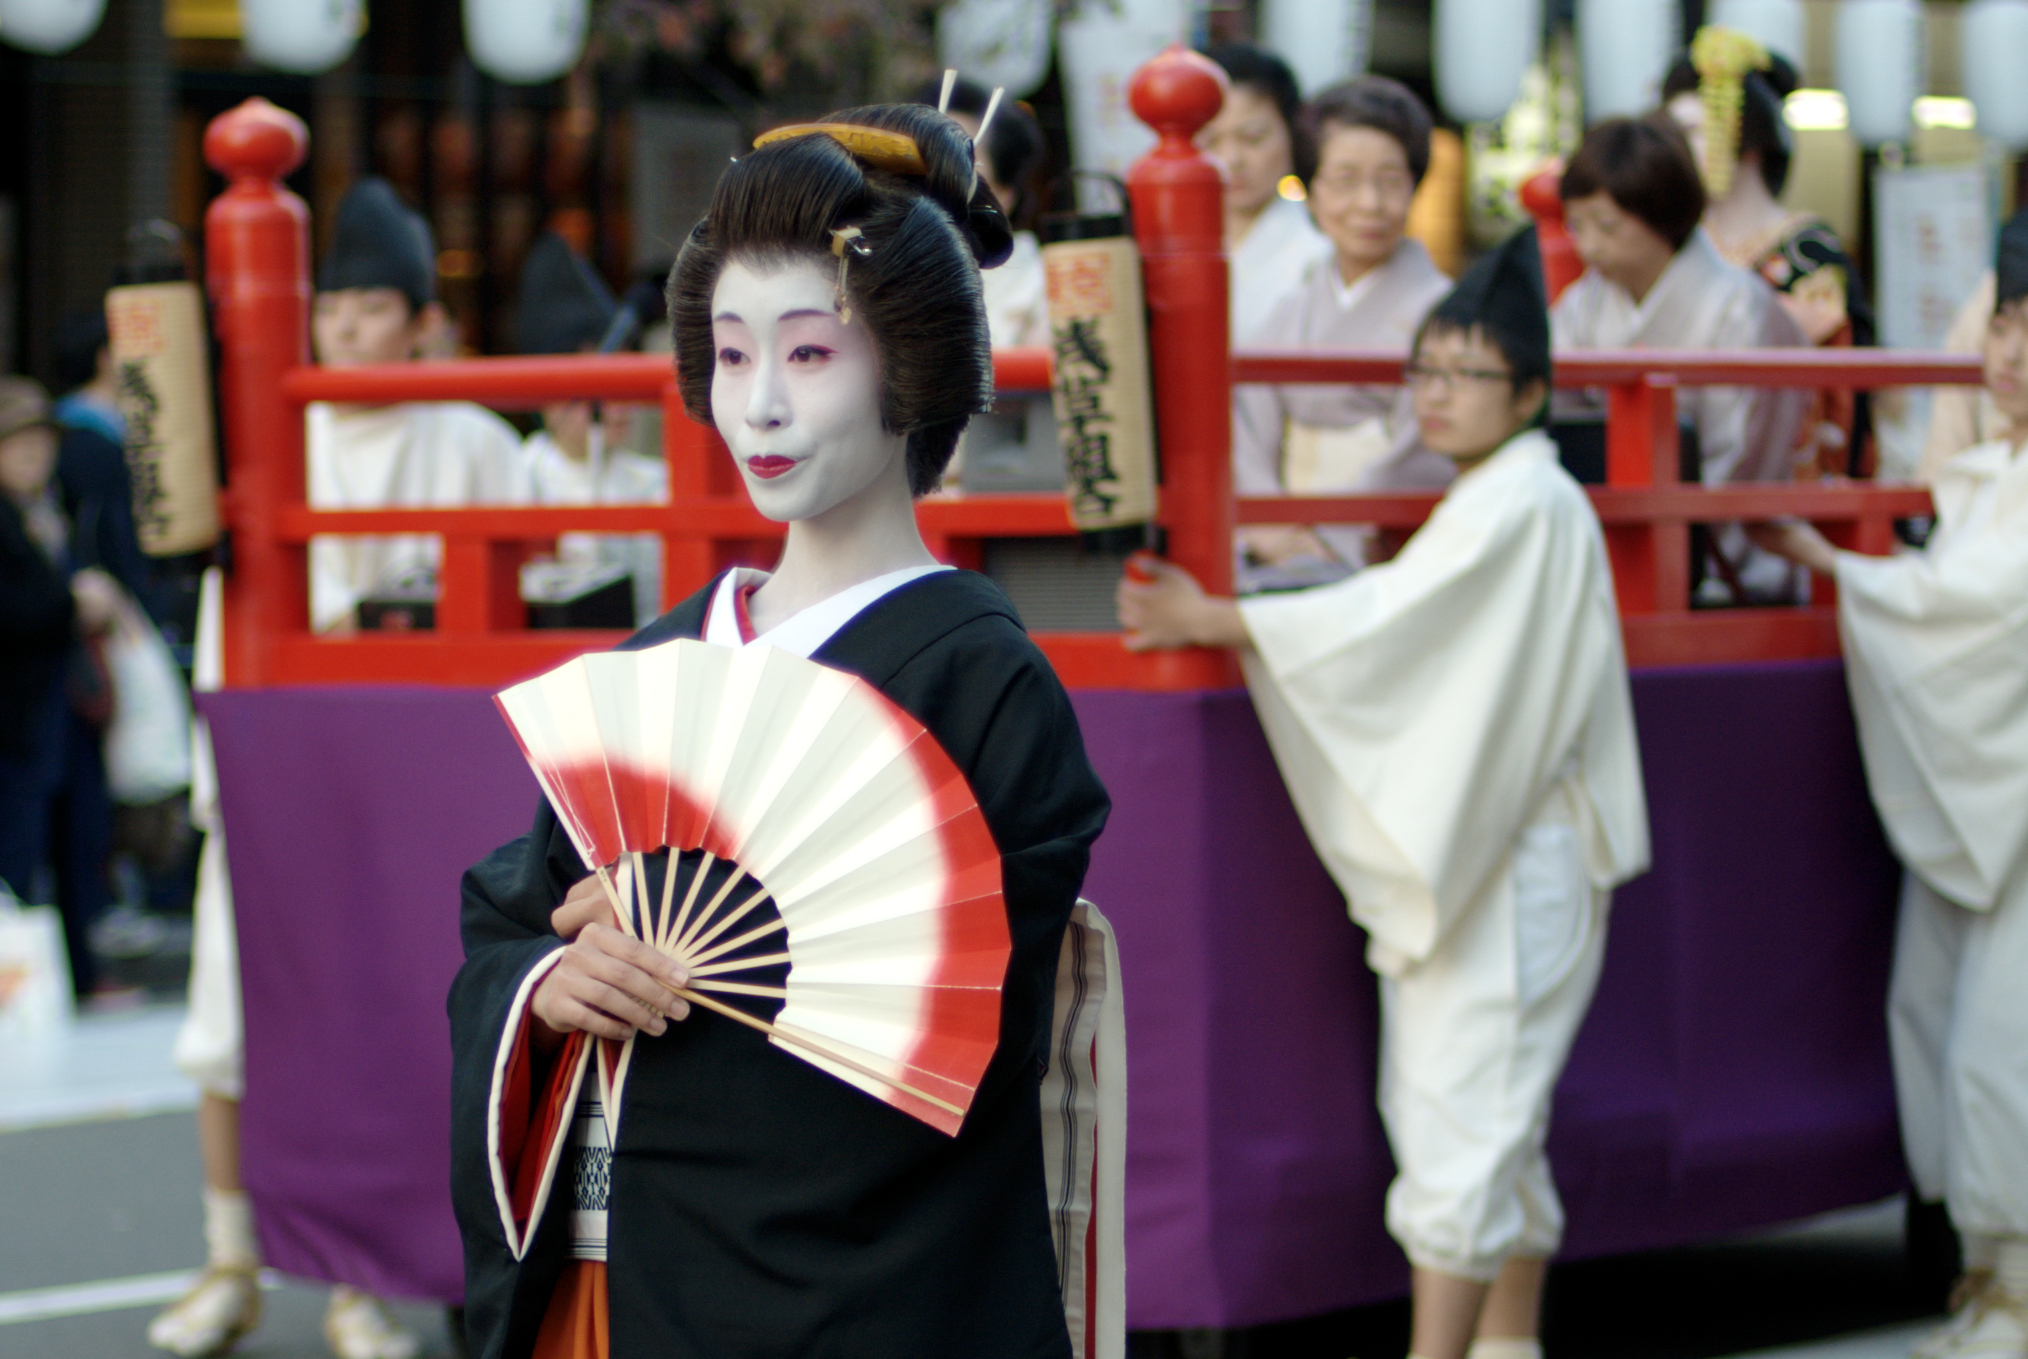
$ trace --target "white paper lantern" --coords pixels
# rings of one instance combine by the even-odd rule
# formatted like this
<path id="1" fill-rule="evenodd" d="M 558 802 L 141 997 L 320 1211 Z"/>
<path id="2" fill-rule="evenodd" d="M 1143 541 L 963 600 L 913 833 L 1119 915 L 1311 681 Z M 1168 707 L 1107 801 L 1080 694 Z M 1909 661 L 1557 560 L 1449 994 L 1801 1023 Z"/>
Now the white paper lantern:
<path id="1" fill-rule="evenodd" d="M 339 65 L 350 55 L 361 27 L 361 0 L 239 0 L 243 49 L 252 60 L 264 67 L 301 74 L 318 74 Z"/>
<path id="2" fill-rule="evenodd" d="M 558 79 L 576 64 L 585 43 L 588 19 L 588 0 L 464 0 L 463 11 L 466 48 L 474 64 L 487 74 L 505 83 L 536 84 Z"/>
<path id="3" fill-rule="evenodd" d="M 2028 0 L 1971 0 L 1961 12 L 1961 69 L 1965 92 L 1975 106 L 1979 131 L 2014 152 L 2028 147 L 2028 82 L 2022 75 L 2023 60 L 2028 58 Z"/>
<path id="4" fill-rule="evenodd" d="M 1306 98 L 1365 70 L 1370 52 L 1373 0 L 1265 0 L 1262 21 L 1262 42 L 1290 65 Z"/>
<path id="5" fill-rule="evenodd" d="M 1080 169 L 1102 170 L 1124 177 L 1130 166 L 1155 144 L 1155 134 L 1133 114 L 1127 102 L 1130 81 L 1139 67 L 1172 43 L 1186 39 L 1188 18 L 1181 4 L 1170 0 L 1127 0 L 1116 10 L 1105 0 L 1092 0 L 1059 23 L 1057 43 L 1074 165 Z M 1089 212 L 1111 201 L 1110 190 L 1080 182 L 1079 203 Z"/>
<path id="6" fill-rule="evenodd" d="M 1636 116 L 1654 108 L 1659 102 L 1660 88 L 1672 56 L 1680 42 L 1682 21 L 1677 0 L 1579 0 L 1577 14 L 1587 123 L 1617 116 Z"/>
<path id="7" fill-rule="evenodd" d="M 105 0 L 0 0 L 0 39 L 14 46 L 45 55 L 53 55 L 67 51 L 89 38 L 97 29 L 103 16 Z"/>
<path id="8" fill-rule="evenodd" d="M 1483 122 L 1501 118 L 1520 95 L 1523 76 L 1538 53 L 1542 27 L 1541 0 L 1436 0 L 1434 17 L 1435 83 L 1438 97 L 1447 112 L 1460 122 Z"/>
<path id="9" fill-rule="evenodd" d="M 1841 0 L 1837 14 L 1835 61 L 1838 84 L 1847 101 L 1851 133 L 1863 146 L 1905 140 L 1910 132 L 1913 101 L 1922 90 L 1922 12 L 1919 0 Z"/>
<path id="10" fill-rule="evenodd" d="M 1033 93 L 1046 80 L 1051 54 L 1054 14 L 1053 0 L 955 0 L 937 13 L 936 38 L 939 63 L 988 88 L 1004 87 L 1007 98 L 1019 99 Z"/>
<path id="11" fill-rule="evenodd" d="M 1706 10 L 1706 23 L 1744 32 L 1800 70 L 1804 62 L 1806 42 L 1806 19 L 1802 0 L 1718 0 Z"/>

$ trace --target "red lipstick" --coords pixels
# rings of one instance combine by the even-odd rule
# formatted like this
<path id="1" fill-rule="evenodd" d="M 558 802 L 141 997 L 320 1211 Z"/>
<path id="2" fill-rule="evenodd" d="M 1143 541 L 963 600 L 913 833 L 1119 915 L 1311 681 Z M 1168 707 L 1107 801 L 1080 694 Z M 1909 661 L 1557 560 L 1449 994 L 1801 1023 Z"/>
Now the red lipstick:
<path id="1" fill-rule="evenodd" d="M 764 480 L 770 480 L 786 473 L 796 465 L 796 459 L 777 455 L 760 455 L 748 458 L 746 463 L 748 470 L 755 476 Z"/>

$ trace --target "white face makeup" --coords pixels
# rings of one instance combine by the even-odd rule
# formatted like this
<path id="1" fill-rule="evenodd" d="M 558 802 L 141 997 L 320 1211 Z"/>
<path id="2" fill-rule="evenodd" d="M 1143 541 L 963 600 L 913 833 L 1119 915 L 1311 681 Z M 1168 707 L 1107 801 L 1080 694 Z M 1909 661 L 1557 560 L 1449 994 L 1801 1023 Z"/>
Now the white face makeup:
<path id="1" fill-rule="evenodd" d="M 761 273 L 741 260 L 725 264 L 713 296 L 714 368 L 711 399 L 716 427 L 731 450 L 757 510 L 775 522 L 817 519 L 894 477 L 906 498 L 905 437 L 881 427 L 879 355 L 863 320 L 842 323 L 835 309 L 836 271 L 815 261 L 799 260 Z"/>

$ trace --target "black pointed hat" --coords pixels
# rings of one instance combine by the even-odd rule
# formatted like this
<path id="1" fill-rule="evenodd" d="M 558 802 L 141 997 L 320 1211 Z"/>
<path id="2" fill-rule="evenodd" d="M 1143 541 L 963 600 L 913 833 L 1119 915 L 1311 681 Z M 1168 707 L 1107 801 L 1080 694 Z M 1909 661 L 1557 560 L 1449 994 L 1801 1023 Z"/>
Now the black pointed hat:
<path id="1" fill-rule="evenodd" d="M 2003 226 L 1999 234 L 1995 263 L 1996 285 L 1996 305 L 2002 305 L 2028 294 L 2028 207 L 2016 211 Z"/>
<path id="2" fill-rule="evenodd" d="M 319 292 L 358 288 L 393 288 L 401 291 L 416 310 L 434 300 L 435 252 L 430 230 L 420 215 L 408 208 L 386 180 L 371 176 L 352 185 L 339 204 L 331 241 L 316 278 Z"/>
<path id="3" fill-rule="evenodd" d="M 1431 314 L 1432 321 L 1462 329 L 1481 328 L 1501 352 L 1520 380 L 1548 376 L 1550 369 L 1551 335 L 1540 251 L 1534 226 L 1518 231 L 1476 260 Z"/>
<path id="4" fill-rule="evenodd" d="M 571 353 L 600 344 L 618 308 L 612 294 L 590 265 L 559 235 L 545 231 L 532 244 L 522 267 L 513 330 L 516 349 L 523 354 Z"/>

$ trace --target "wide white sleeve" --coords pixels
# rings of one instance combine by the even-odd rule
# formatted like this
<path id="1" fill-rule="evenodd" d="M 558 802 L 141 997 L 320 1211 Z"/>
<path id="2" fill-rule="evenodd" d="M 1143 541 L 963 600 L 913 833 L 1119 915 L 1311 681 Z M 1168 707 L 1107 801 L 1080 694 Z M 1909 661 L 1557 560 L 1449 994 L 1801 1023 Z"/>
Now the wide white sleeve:
<path id="1" fill-rule="evenodd" d="M 1571 771 L 1607 678 L 1624 685 L 1612 602 L 1597 533 L 1580 496 L 1541 498 L 1512 479 L 1478 488 L 1467 505 L 1452 496 L 1395 560 L 1331 586 L 1240 602 L 1254 649 L 1243 662 L 1259 713 L 1314 847 L 1347 896 L 1354 916 L 1385 946 L 1410 959 L 1425 958 L 1505 857 L 1551 785 Z"/>
<path id="2" fill-rule="evenodd" d="M 1898 856 L 1946 896 L 1972 908 L 1989 908 L 2028 847 L 2028 546 L 2018 520 L 1942 553 L 1879 558 L 1840 552 L 1837 571 L 1842 639 L 1870 789 Z"/>

